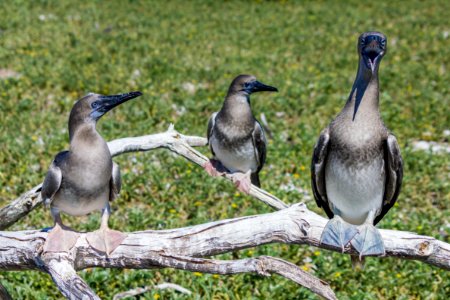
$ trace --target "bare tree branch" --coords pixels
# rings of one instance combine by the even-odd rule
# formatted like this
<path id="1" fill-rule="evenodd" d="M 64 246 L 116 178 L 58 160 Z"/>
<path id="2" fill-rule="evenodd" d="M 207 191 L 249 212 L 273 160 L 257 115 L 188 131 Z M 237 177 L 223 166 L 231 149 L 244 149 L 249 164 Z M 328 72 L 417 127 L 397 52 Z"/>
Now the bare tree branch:
<path id="1" fill-rule="evenodd" d="M 151 290 L 159 290 L 172 289 L 177 291 L 183 294 L 191 295 L 192 293 L 191 291 L 179 285 L 171 283 L 162 283 L 154 286 L 150 286 L 140 287 L 116 294 L 113 298 L 113 300 L 118 300 L 129 297 L 143 294 Z"/>
<path id="2" fill-rule="evenodd" d="M 166 132 L 150 135 L 118 139 L 112 141 L 108 143 L 109 148 L 112 156 L 116 156 L 124 153 L 142 151 L 147 151 L 159 148 L 166 148 L 173 152 L 178 154 L 202 167 L 208 160 L 208 158 L 191 147 L 204 146 L 207 144 L 206 138 L 182 135 L 176 131 L 171 124 L 169 128 Z M 42 203 L 40 192 L 41 184 L 39 184 L 0 210 L 0 231 L 7 228 L 29 213 L 35 208 Z M 252 186 L 249 194 L 276 209 L 282 209 L 288 206 L 277 198 L 269 193 L 252 185 Z M 229 173 L 223 176 L 231 180 Z"/>
<path id="3" fill-rule="evenodd" d="M 333 299 L 328 285 L 312 275 L 287 262 L 273 258 L 260 257 L 233 261 L 224 261 L 199 258 L 271 243 L 300 244 L 307 244 L 340 252 L 340 249 L 334 249 L 320 245 L 320 236 L 327 221 L 328 220 L 308 210 L 304 204 L 297 204 L 276 212 L 219 221 L 190 227 L 168 230 L 150 230 L 130 233 L 120 246 L 108 257 L 92 248 L 86 241 L 86 234 L 83 232 L 71 252 L 48 258 L 44 255 L 40 260 L 43 244 L 47 236 L 46 232 L 34 231 L 0 232 L 0 268 L 7 270 L 17 270 L 30 269 L 49 271 L 61 290 L 80 287 L 80 291 L 86 292 L 86 288 L 79 281 L 71 267 L 73 261 L 73 269 L 78 270 L 90 267 L 127 268 L 143 269 L 169 267 L 186 270 L 222 274 L 233 274 L 245 272 L 255 272 L 259 274 L 274 273 L 290 279 L 329 299 Z M 450 271 L 450 244 L 428 237 L 406 232 L 389 230 L 380 230 L 386 249 L 386 256 L 418 260 Z M 357 254 L 352 248 L 346 248 L 344 253 Z M 64 265 L 58 264 L 64 261 Z"/>

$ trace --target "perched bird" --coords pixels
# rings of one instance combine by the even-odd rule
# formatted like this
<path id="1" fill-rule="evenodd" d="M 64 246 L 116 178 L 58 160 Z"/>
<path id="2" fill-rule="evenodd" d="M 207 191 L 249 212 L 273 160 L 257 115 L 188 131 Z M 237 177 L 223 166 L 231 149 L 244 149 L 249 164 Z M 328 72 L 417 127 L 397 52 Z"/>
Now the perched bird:
<path id="1" fill-rule="evenodd" d="M 260 186 L 259 173 L 265 163 L 266 155 L 266 140 L 263 129 L 259 122 L 254 117 L 251 109 L 250 100 L 250 95 L 255 92 L 264 91 L 278 91 L 277 88 L 266 85 L 256 80 L 255 76 L 247 75 L 239 75 L 234 79 L 229 88 L 226 98 L 220 111 L 213 114 L 209 120 L 207 131 L 208 142 L 214 158 L 204 165 L 205 170 L 212 176 L 218 176 L 225 170 L 233 173 L 233 179 L 238 189 L 248 194 L 252 183 L 258 187 Z"/>
<path id="2" fill-rule="evenodd" d="M 127 236 L 122 233 L 108 228 L 108 220 L 110 213 L 109 202 L 116 198 L 121 188 L 120 170 L 117 164 L 113 163 L 109 149 L 105 141 L 96 130 L 96 123 L 104 114 L 116 106 L 141 95 L 140 91 L 123 94 L 106 96 L 91 93 L 77 101 L 72 108 L 69 119 L 69 127 L 70 149 L 57 154 L 48 171 L 42 187 L 41 194 L 45 204 L 50 206 L 55 225 L 49 234 L 43 251 L 52 252 L 67 251 L 75 244 L 79 234 L 61 223 L 60 211 L 75 216 L 85 215 L 96 210 L 102 210 L 102 218 L 100 230 L 87 234 L 87 241 L 96 249 L 110 254 L 121 242 Z"/>
<path id="3" fill-rule="evenodd" d="M 349 97 L 343 109 L 326 129 L 322 131 L 314 150 L 311 167 L 312 187 L 317 204 L 324 209 L 330 219 L 322 234 L 320 242 L 343 249 L 350 242 L 359 253 L 359 258 L 368 255 L 384 255 L 385 249 L 381 236 L 375 226 L 396 202 L 402 184 L 403 164 L 397 140 L 384 125 L 379 110 L 379 86 L 378 71 L 380 63 L 387 50 L 387 41 L 385 36 L 378 32 L 365 32 L 358 38 L 359 65 L 355 81 Z"/>

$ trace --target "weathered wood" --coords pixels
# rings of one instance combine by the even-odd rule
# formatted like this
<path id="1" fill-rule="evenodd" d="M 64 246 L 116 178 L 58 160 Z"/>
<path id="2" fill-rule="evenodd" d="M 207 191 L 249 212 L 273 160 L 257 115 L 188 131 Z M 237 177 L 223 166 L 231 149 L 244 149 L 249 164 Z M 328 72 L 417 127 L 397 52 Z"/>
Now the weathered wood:
<path id="1" fill-rule="evenodd" d="M 206 138 L 194 136 L 188 136 L 177 133 L 172 124 L 166 132 L 138 137 L 132 137 L 117 139 L 107 143 L 112 156 L 116 156 L 121 154 L 130 152 L 147 151 L 159 148 L 166 148 L 201 166 L 209 159 L 191 147 L 205 146 L 207 142 Z M 33 209 L 42 204 L 40 192 L 41 184 L 39 184 L 16 199 L 6 206 L 0 209 L 0 230 L 4 230 L 32 211 Z M 282 209 L 287 207 L 287 205 L 274 196 L 259 188 L 253 185 L 249 194 L 276 209 Z M 223 176 L 231 180 L 229 173 Z"/>
<path id="2" fill-rule="evenodd" d="M 225 220 L 190 227 L 167 230 L 150 230 L 130 233 L 120 246 L 108 257 L 92 248 L 86 241 L 86 234 L 82 233 L 72 251 L 51 258 L 41 258 L 42 246 L 47 236 L 46 232 L 34 231 L 0 232 L 0 268 L 7 270 L 16 270 L 31 269 L 49 271 L 61 290 L 74 285 L 66 283 L 71 280 L 78 282 L 74 272 L 69 270 L 67 275 L 56 276 L 59 268 L 65 269 L 73 265 L 74 270 L 94 267 L 148 269 L 169 267 L 186 270 L 222 274 L 232 274 L 244 272 L 255 272 L 259 274 L 275 273 L 290 279 L 327 298 L 332 299 L 328 285 L 312 275 L 289 263 L 275 258 L 266 258 L 262 257 L 232 261 L 223 261 L 198 258 L 224 253 L 271 243 L 306 244 L 328 249 L 319 243 L 322 230 L 328 220 L 308 210 L 304 204 L 297 204 L 288 208 L 271 213 Z M 403 259 L 415 259 L 450 271 L 450 245 L 430 237 L 417 235 L 413 233 L 389 230 L 380 230 L 386 249 L 386 255 Z M 347 248 L 344 253 L 357 254 L 353 249 Z M 340 253 L 340 248 L 330 249 Z M 58 262 L 64 263 L 64 267 L 58 266 Z"/>
<path id="3" fill-rule="evenodd" d="M 190 295 L 193 293 L 189 290 L 179 285 L 171 283 L 162 283 L 154 286 L 137 287 L 139 288 L 132 289 L 128 291 L 119 293 L 115 295 L 114 294 L 113 300 L 118 300 L 129 297 L 143 294 L 149 291 L 154 290 L 159 290 L 172 289 L 177 291 L 183 294 Z"/>

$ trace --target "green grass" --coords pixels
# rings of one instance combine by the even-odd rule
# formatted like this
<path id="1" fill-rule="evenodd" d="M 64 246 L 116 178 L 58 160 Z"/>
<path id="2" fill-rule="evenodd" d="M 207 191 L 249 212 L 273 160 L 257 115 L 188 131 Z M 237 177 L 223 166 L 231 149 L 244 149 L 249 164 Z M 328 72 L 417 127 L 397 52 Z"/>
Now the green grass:
<path id="1" fill-rule="evenodd" d="M 385 123 L 397 135 L 405 162 L 404 185 L 397 204 L 381 222 L 379 227 L 419 232 L 449 242 L 450 196 L 449 176 L 450 156 L 411 151 L 410 144 L 417 139 L 444 141 L 443 131 L 450 127 L 449 74 L 450 44 L 448 16 L 450 1 L 364 2 L 225 1 L 129 1 L 0 1 L 0 66 L 21 73 L 20 77 L 0 80 L 0 207 L 43 180 L 46 171 L 55 154 L 68 146 L 67 118 L 74 101 L 88 92 L 117 93 L 140 89 L 145 96 L 117 108 L 100 121 L 98 129 L 107 140 L 164 131 L 172 121 L 183 134 L 204 135 L 209 114 L 219 109 L 231 79 L 240 73 L 252 73 L 263 82 L 278 87 L 279 94 L 256 94 L 251 99 L 255 115 L 265 112 L 275 137 L 269 143 L 267 164 L 261 176 L 263 187 L 289 203 L 302 202 L 302 195 L 294 191 L 283 191 L 279 186 L 290 183 L 310 191 L 309 163 L 313 146 L 320 132 L 342 107 L 350 91 L 357 65 L 356 40 L 361 31 L 380 30 L 388 36 L 388 52 L 381 65 L 381 109 Z M 123 190 L 119 199 L 113 205 L 112 227 L 128 231 L 182 227 L 227 218 L 270 212 L 270 208 L 247 196 L 239 195 L 230 183 L 208 177 L 202 170 L 163 150 L 127 154 L 116 158 L 122 169 Z M 450 273 L 415 261 L 369 258 L 363 271 L 353 272 L 348 256 L 306 246 L 268 245 L 218 257 L 225 258 L 270 255 L 281 257 L 298 265 L 330 283 L 340 299 L 444 299 L 450 296 Z M 267 278 L 251 275 L 221 277 L 173 270 L 123 270 L 93 269 L 81 271 L 81 275 L 102 298 L 110 298 L 116 293 L 139 286 L 171 281 L 193 290 L 193 296 L 185 296 L 169 291 L 156 291 L 142 295 L 142 299 L 203 299 L 316 299 L 312 293 L 278 276 Z M 30 272 L 0 272 L 0 279 L 15 299 L 57 299 L 62 298 L 47 274 Z M 39 208 L 13 226 L 9 230 L 38 229 L 52 224 L 48 210 Z M 99 225 L 99 213 L 82 218 L 66 217 L 67 223 L 79 230 L 95 230 Z M 183 89 L 183 83 L 191 83 L 198 87 L 194 94 Z M 311 199 L 307 207 L 324 215 Z M 276 112 L 284 112 L 284 117 L 278 117 Z"/>

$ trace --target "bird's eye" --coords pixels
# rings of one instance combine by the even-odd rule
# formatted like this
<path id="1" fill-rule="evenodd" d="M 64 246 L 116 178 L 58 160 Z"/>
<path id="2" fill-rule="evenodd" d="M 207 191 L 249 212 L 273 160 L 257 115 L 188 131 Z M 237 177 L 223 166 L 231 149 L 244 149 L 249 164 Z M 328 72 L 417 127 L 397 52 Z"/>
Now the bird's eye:
<path id="1" fill-rule="evenodd" d="M 100 105 L 101 104 L 97 101 L 96 101 L 92 103 L 91 106 L 94 110 L 95 109 L 99 107 Z"/>
<path id="2" fill-rule="evenodd" d="M 246 89 L 250 87 L 250 83 L 249 82 L 245 82 L 244 85 L 245 90 Z"/>
<path id="3" fill-rule="evenodd" d="M 386 40 L 384 39 L 382 40 L 380 41 L 382 42 L 380 42 L 383 48 L 386 46 Z"/>

